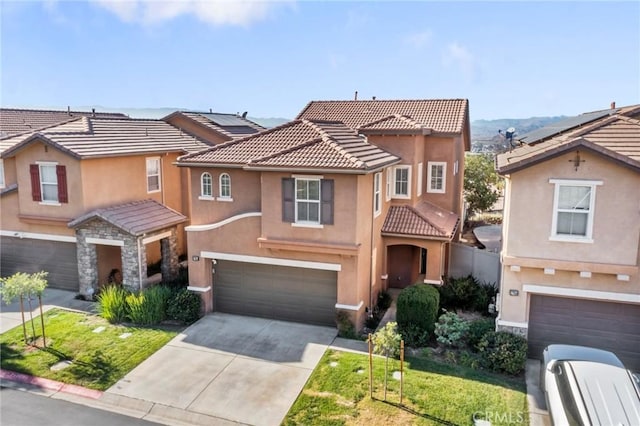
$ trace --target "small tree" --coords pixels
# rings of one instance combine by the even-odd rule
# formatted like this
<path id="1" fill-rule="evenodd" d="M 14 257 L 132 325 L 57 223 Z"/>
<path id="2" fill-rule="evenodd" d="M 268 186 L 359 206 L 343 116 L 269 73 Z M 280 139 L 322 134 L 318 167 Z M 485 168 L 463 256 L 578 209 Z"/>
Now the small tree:
<path id="1" fill-rule="evenodd" d="M 376 354 L 385 355 L 384 398 L 386 402 L 388 369 L 388 361 L 389 357 L 394 357 L 398 356 L 400 349 L 401 336 L 397 330 L 397 322 L 388 322 L 383 328 L 379 330 L 373 335 L 374 351 Z"/>
<path id="2" fill-rule="evenodd" d="M 465 158 L 464 185 L 464 193 L 465 199 L 468 205 L 468 212 L 469 218 L 476 213 L 486 211 L 498 200 L 499 196 L 498 190 L 502 184 L 502 179 L 495 170 L 493 156 L 489 154 L 480 154 L 474 155 L 468 154 Z"/>
<path id="3" fill-rule="evenodd" d="M 0 278 L 0 292 L 5 303 L 10 304 L 15 298 L 19 298 L 21 311 L 24 341 L 28 344 L 28 339 L 24 315 L 24 299 L 28 299 L 31 324 L 32 324 L 33 338 L 35 339 L 36 335 L 32 312 L 33 310 L 31 303 L 32 297 L 37 296 L 39 303 L 43 341 L 44 346 L 46 346 L 44 323 L 42 308 L 42 294 L 47 286 L 48 282 L 46 278 L 49 273 L 42 271 L 37 273 L 29 274 L 21 272 L 16 273 L 10 277 Z"/>

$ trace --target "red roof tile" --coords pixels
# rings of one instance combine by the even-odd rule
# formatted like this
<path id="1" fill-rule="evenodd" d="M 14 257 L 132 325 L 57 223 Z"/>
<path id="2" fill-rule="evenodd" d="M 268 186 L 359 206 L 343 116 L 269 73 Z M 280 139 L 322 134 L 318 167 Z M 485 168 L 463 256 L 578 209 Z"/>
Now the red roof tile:
<path id="1" fill-rule="evenodd" d="M 311 101 L 296 118 L 300 119 L 340 121 L 355 129 L 359 129 L 385 118 L 396 115 L 411 119 L 418 125 L 438 133 L 462 133 L 468 125 L 468 101 L 464 99 L 436 99 L 432 100 L 374 100 L 352 101 Z M 406 128 L 407 124 L 401 120 L 393 122 L 402 129 Z"/>
<path id="2" fill-rule="evenodd" d="M 457 214 L 443 209 L 429 202 L 422 201 L 414 207 L 407 205 L 395 206 L 391 206 L 387 214 L 381 231 L 383 235 L 392 235 L 422 238 L 426 237 L 435 238 L 451 239 L 455 233 L 459 223 L 459 218 Z"/>

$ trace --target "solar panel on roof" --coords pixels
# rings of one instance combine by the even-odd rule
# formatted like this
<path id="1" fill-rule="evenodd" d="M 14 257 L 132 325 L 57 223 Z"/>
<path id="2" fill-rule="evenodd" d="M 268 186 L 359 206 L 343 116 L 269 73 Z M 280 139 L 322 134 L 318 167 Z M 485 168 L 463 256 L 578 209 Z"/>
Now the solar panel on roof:
<path id="1" fill-rule="evenodd" d="M 225 127 L 225 130 L 230 133 L 236 135 L 246 135 L 253 134 L 258 132 L 258 130 L 252 127 L 248 126 L 228 126 L 230 127 Z"/>
<path id="2" fill-rule="evenodd" d="M 227 114 L 203 113 L 201 115 L 207 118 L 215 123 L 220 126 L 247 126 L 247 121 L 242 118 L 235 115 Z"/>
<path id="3" fill-rule="evenodd" d="M 580 115 L 567 118 L 527 133 L 518 138 L 518 140 L 531 144 L 566 131 L 591 122 L 614 113 L 617 110 L 604 110 L 602 111 L 598 111 L 586 113 Z"/>

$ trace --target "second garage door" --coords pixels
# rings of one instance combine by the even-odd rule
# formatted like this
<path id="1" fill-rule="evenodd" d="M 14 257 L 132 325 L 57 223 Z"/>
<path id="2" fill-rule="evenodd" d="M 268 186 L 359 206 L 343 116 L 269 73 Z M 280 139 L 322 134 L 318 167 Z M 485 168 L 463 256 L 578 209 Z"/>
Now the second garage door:
<path id="1" fill-rule="evenodd" d="M 215 266 L 213 293 L 215 310 L 223 312 L 314 324 L 335 326 L 335 306 L 337 298 L 337 272 L 330 271 L 239 262 L 219 260 Z"/>
<path id="2" fill-rule="evenodd" d="M 594 347 L 612 351 L 618 356 L 627 367 L 633 370 L 640 371 L 640 305 L 546 296 L 540 295 L 532 295 L 530 305 L 528 339 L 530 357 L 540 359 L 543 350 L 547 345 L 555 343 L 570 344 Z"/>

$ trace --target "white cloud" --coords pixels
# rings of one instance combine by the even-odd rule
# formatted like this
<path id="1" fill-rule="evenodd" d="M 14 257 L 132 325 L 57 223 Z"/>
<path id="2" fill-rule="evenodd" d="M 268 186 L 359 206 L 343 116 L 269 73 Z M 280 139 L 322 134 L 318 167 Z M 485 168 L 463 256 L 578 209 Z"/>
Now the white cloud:
<path id="1" fill-rule="evenodd" d="M 443 65 L 447 68 L 454 68 L 460 71 L 468 82 L 469 82 L 475 79 L 477 72 L 477 63 L 473 54 L 466 48 L 455 42 L 447 46 L 443 56 Z"/>
<path id="2" fill-rule="evenodd" d="M 183 15 L 191 15 L 203 22 L 215 25 L 227 25 L 246 26 L 254 22 L 264 19 L 275 6 L 287 3 L 287 1 L 271 1 L 261 0 L 255 1 L 235 0 L 94 0 L 93 2 L 113 13 L 124 22 L 151 25 L 168 21 Z"/>
<path id="3" fill-rule="evenodd" d="M 432 40 L 433 34 L 431 30 L 425 30 L 425 31 L 414 33 L 408 35 L 404 38 L 404 42 L 414 47 L 419 49 L 424 47 L 430 44 L 431 40 Z"/>

